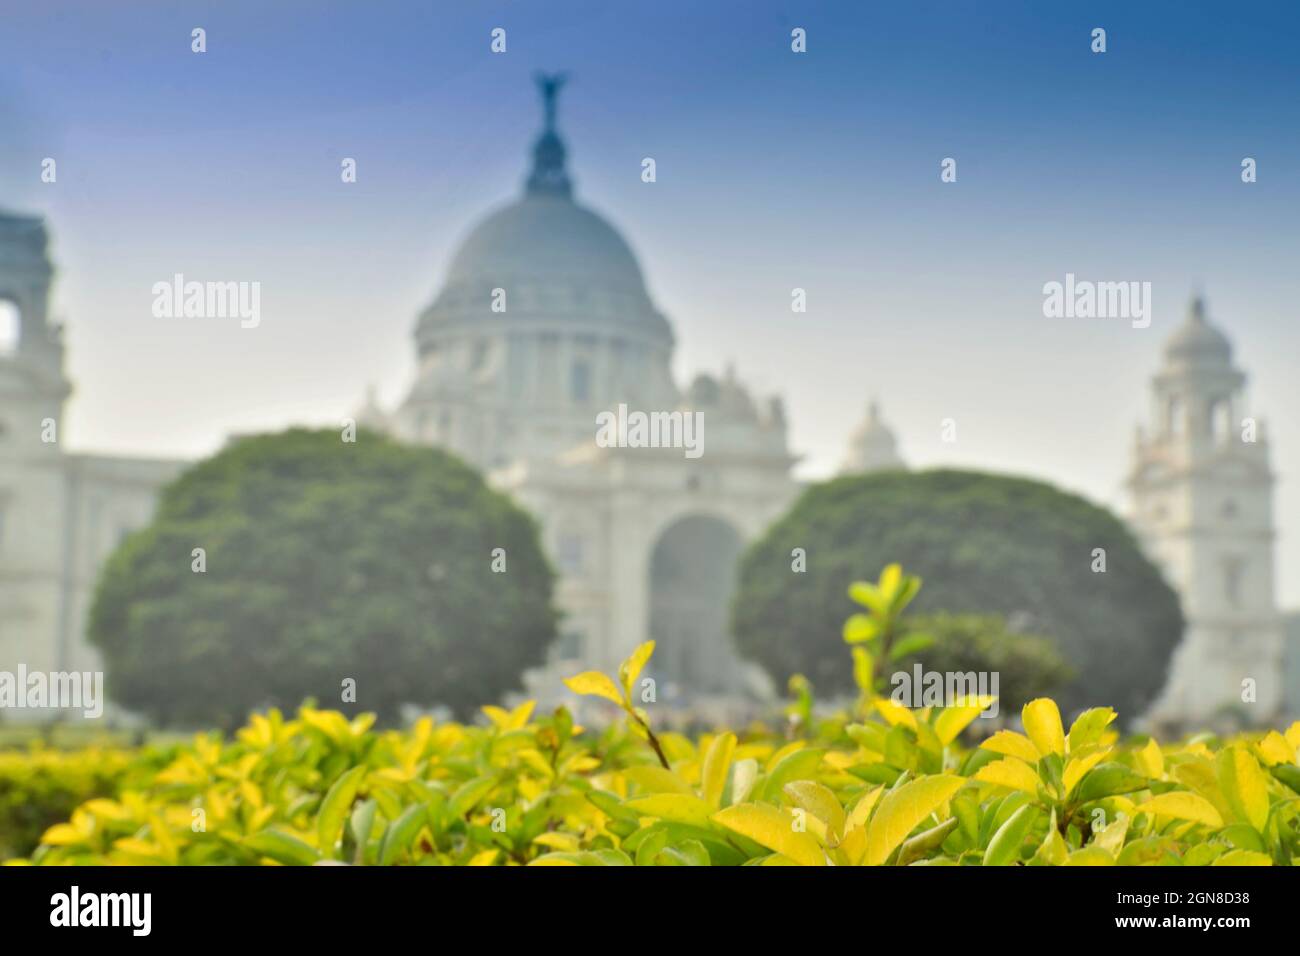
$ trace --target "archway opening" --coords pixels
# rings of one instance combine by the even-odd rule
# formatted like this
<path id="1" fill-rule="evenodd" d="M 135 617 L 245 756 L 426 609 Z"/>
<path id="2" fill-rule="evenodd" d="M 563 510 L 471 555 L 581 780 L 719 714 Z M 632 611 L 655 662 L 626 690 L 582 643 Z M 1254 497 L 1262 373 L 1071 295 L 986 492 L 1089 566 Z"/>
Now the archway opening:
<path id="1" fill-rule="evenodd" d="M 653 551 L 650 572 L 650 637 L 656 641 L 653 669 L 661 699 L 684 704 L 699 696 L 740 692 L 743 688 L 741 665 L 735 653 L 728 627 L 730 605 L 743 541 L 729 523 L 711 516 L 697 515 L 679 519 L 661 535 Z"/>

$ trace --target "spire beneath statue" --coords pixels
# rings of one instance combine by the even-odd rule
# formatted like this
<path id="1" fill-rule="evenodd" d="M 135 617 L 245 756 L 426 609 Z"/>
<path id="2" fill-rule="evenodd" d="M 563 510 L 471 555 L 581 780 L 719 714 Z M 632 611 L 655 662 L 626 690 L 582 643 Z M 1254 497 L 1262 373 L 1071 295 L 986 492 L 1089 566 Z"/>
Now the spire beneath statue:
<path id="1" fill-rule="evenodd" d="M 572 191 L 572 185 L 565 167 L 566 149 L 556 130 L 557 97 L 566 80 L 565 74 L 538 74 L 535 79 L 543 102 L 544 128 L 533 149 L 533 166 L 526 183 L 526 192 L 531 195 L 547 195 L 569 197 Z"/>

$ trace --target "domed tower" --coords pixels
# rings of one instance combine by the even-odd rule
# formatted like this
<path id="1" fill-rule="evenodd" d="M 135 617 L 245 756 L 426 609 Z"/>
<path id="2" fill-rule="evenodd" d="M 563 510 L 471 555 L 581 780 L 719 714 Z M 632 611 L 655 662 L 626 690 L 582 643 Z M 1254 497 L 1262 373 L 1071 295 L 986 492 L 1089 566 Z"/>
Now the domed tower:
<path id="1" fill-rule="evenodd" d="M 866 420 L 860 424 L 850 437 L 848 452 L 841 467 L 841 474 L 852 474 L 883 470 L 905 469 L 905 464 L 897 450 L 897 441 L 893 431 L 886 426 L 881 417 L 878 404 L 873 400 L 869 405 Z"/>
<path id="2" fill-rule="evenodd" d="M 53 271 L 47 252 L 48 236 L 43 219 L 0 212 L 0 308 L 6 328 L 0 330 L 0 441 L 29 454 L 57 454 L 58 444 L 40 440 L 47 420 L 55 424 L 54 434 L 60 427 L 64 402 L 72 391 L 63 371 L 62 330 L 49 321 L 48 308 Z"/>
<path id="3" fill-rule="evenodd" d="M 650 300 L 638 262 L 621 235 L 601 217 L 576 202 L 566 166 L 566 149 L 555 127 L 556 101 L 562 77 L 539 77 L 545 117 L 522 196 L 489 216 L 473 229 L 455 253 L 438 297 L 420 316 L 415 333 L 419 365 L 416 383 L 396 416 L 395 432 L 408 440 L 444 446 L 486 470 L 522 459 L 551 458 L 580 443 L 592 441 L 596 413 L 622 402 L 649 408 L 672 408 L 679 400 L 669 372 L 674 339 L 667 321 Z"/>
<path id="4" fill-rule="evenodd" d="M 1133 503 L 1133 524 L 1147 550 L 1180 594 L 1187 630 L 1173 660 L 1166 690 L 1153 712 L 1155 718 L 1196 722 L 1230 707 L 1257 724 L 1273 717 L 1281 697 L 1281 621 L 1274 598 L 1272 486 L 1268 445 L 1262 424 L 1244 414 L 1245 375 L 1234 365 L 1229 340 L 1206 319 L 1204 302 L 1198 297 L 1191 304 L 1187 319 L 1166 342 L 1163 367 L 1152 380 L 1151 428 L 1138 431 L 1130 487 Z"/>

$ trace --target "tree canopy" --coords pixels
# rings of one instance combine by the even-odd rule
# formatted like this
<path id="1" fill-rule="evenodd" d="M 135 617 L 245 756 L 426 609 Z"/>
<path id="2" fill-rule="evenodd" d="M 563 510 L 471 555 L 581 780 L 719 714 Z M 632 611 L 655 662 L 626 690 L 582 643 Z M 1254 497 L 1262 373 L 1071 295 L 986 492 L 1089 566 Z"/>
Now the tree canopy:
<path id="1" fill-rule="evenodd" d="M 390 720 L 402 704 L 445 705 L 462 715 L 520 685 L 522 671 L 543 661 L 556 632 L 552 571 L 543 554 L 533 519 L 458 459 L 438 450 L 405 446 L 364 430 L 348 443 L 335 431 L 294 430 L 238 440 L 216 455 L 190 468 L 163 490 L 154 521 L 122 542 L 101 573 L 90 617 L 90 640 L 106 657 L 106 690 L 117 703 L 164 723 L 233 725 L 255 706 L 296 707 L 305 697 L 348 710 L 371 710 Z M 355 704 L 346 697 L 348 680 L 355 682 Z"/>
<path id="2" fill-rule="evenodd" d="M 1120 520 L 1087 500 L 1030 479 L 956 470 L 884 472 L 842 477 L 812 487 L 742 557 L 731 622 L 739 652 L 763 666 L 781 686 L 795 673 L 804 673 L 818 689 L 850 691 L 854 686 L 840 631 L 855 607 L 846 594 L 851 581 L 874 580 L 884 566 L 897 561 L 926 582 L 914 606 L 917 614 L 994 614 L 1005 618 L 1013 629 L 1050 638 L 1075 675 L 1058 694 L 1063 707 L 1079 709 L 1102 702 L 1130 715 L 1142 712 L 1157 696 L 1184 626 L 1178 598 Z M 798 572 L 794 549 L 803 549 L 807 570 Z"/>

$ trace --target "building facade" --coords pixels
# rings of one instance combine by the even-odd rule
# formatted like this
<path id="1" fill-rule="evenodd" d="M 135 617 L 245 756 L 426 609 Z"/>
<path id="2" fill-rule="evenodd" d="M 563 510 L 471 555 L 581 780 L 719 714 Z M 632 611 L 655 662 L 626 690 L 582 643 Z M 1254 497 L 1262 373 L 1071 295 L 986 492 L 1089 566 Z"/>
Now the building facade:
<path id="1" fill-rule="evenodd" d="M 49 309 L 54 271 L 47 253 L 48 236 L 42 219 L 0 213 L 0 303 L 6 326 L 0 356 L 0 671 L 58 672 L 99 670 L 98 654 L 84 640 L 84 629 L 98 569 L 125 535 L 149 521 L 159 487 L 180 472 L 183 463 L 69 453 L 62 442 L 63 410 L 73 388 L 64 375 L 61 328 L 49 321 Z M 20 720 L 51 717 L 50 711 L 28 709 L 6 714 Z"/>
<path id="2" fill-rule="evenodd" d="M 736 559 L 745 545 L 785 511 L 798 493 L 781 402 L 754 397 L 731 370 L 679 386 L 672 373 L 673 329 L 651 298 L 636 256 L 613 226 L 575 199 L 564 145 L 555 127 L 555 80 L 544 83 L 545 121 L 521 195 L 475 225 L 452 258 L 443 285 L 414 328 L 418 372 L 406 397 L 394 410 L 381 409 L 370 395 L 356 419 L 408 442 L 447 448 L 476 466 L 535 515 L 557 570 L 563 632 L 547 666 L 530 675 L 530 690 L 544 698 L 560 694 L 560 678 L 580 668 L 612 669 L 639 642 L 654 637 L 658 700 L 687 706 L 762 698 L 773 690 L 756 668 L 738 661 L 726 629 Z M 1262 426 L 1243 439 L 1242 373 L 1232 364 L 1231 347 L 1197 306 L 1166 348 L 1164 366 L 1153 382 L 1153 427 L 1139 437 L 1131 482 L 1134 529 L 1181 595 L 1189 627 L 1158 710 L 1167 717 L 1197 719 L 1241 699 L 1242 680 L 1255 680 L 1260 715 L 1275 712 L 1282 696 L 1281 624 L 1273 592 L 1272 478 Z M 7 346 L 0 327 L 0 671 L 99 669 L 83 635 L 97 570 L 123 536 L 151 519 L 158 488 L 179 473 L 184 463 L 73 454 L 64 450 L 60 429 L 71 386 L 64 375 L 61 333 L 47 318 L 53 274 L 42 220 L 0 214 L 0 300 L 14 329 Z M 683 442 L 597 441 L 597 416 L 615 411 L 666 416 L 681 439 L 686 421 L 699 422 L 698 456 Z M 845 473 L 905 467 L 874 402 L 849 442 Z"/>
<path id="3" fill-rule="evenodd" d="M 1148 552 L 1180 595 L 1187 624 L 1183 641 L 1176 650 L 1165 692 L 1152 711 L 1153 718 L 1186 723 L 1232 709 L 1255 723 L 1274 718 L 1283 707 L 1283 622 L 1275 598 L 1273 483 L 1264 424 L 1248 416 L 1244 395 L 1246 376 L 1233 362 L 1231 345 L 1225 335 L 1208 321 L 1202 299 L 1192 301 L 1186 320 L 1166 342 L 1163 366 L 1152 379 L 1150 424 L 1138 432 L 1129 484 L 1133 505 L 1131 523 Z"/>

